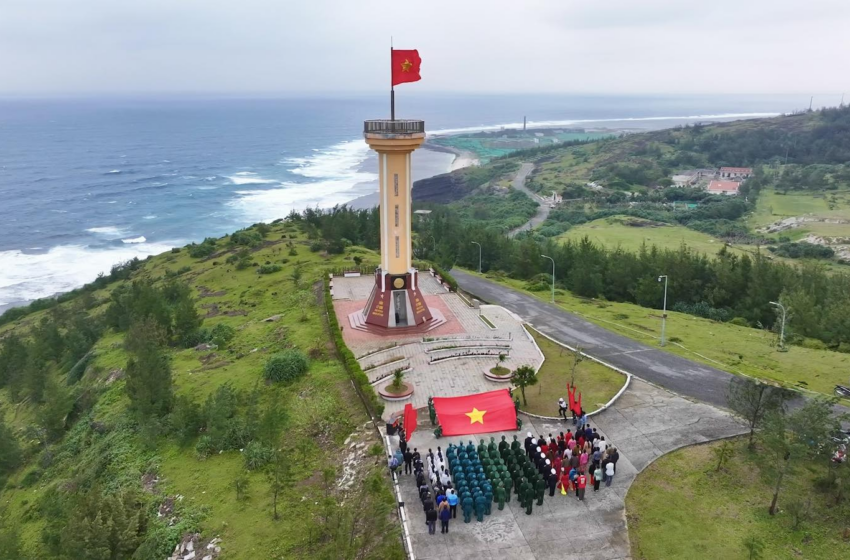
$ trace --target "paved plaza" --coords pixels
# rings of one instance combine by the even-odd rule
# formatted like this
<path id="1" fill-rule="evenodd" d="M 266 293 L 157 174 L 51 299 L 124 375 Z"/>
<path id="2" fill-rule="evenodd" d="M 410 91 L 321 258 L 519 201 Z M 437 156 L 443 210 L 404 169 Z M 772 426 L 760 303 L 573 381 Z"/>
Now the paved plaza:
<path id="1" fill-rule="evenodd" d="M 425 335 L 391 336 L 384 337 L 350 328 L 343 328 L 343 337 L 376 388 L 388 384 L 392 379 L 392 372 L 399 368 L 410 368 L 403 380 L 415 388 L 410 400 L 387 402 L 384 414 L 384 419 L 401 410 L 408 401 L 418 408 L 426 407 L 429 396 L 452 397 L 484 392 L 508 387 L 507 383 L 491 381 L 484 377 L 484 372 L 496 365 L 500 352 L 506 355 L 504 366 L 513 370 L 522 365 L 530 365 L 536 368 L 543 362 L 543 356 L 523 327 L 521 319 L 500 306 L 482 305 L 479 310 L 472 308 L 456 294 L 447 292 L 431 275 L 423 274 L 420 279 L 420 287 L 429 305 L 439 305 L 448 322 Z M 334 278 L 334 304 L 340 325 L 348 325 L 347 314 L 364 305 L 374 281 L 371 277 Z M 465 353 L 488 354 L 483 356 L 451 357 Z M 495 330 L 486 324 L 479 315 L 483 315 L 495 326 Z M 431 359 L 453 358 L 432 364 Z M 397 347 L 379 350 L 397 342 Z"/>
<path id="2" fill-rule="evenodd" d="M 502 512 L 494 506 L 484 522 L 464 523 L 458 507 L 458 518 L 450 521 L 450 533 L 429 535 L 413 476 L 400 474 L 400 487 L 407 511 L 415 560 L 436 559 L 618 559 L 630 557 L 624 502 L 626 492 L 638 473 L 657 457 L 683 446 L 744 433 L 746 428 L 730 415 L 711 406 L 693 402 L 634 378 L 630 387 L 613 407 L 591 418 L 590 423 L 619 449 L 620 457 L 612 487 L 603 486 L 595 493 L 589 485 L 584 502 L 579 502 L 574 494 L 549 496 L 547 490 L 542 507 L 535 500 L 531 516 L 520 507 L 514 493 Z M 571 423 L 538 420 L 521 415 L 524 423 L 522 433 L 513 432 L 435 439 L 426 414 L 420 414 L 420 426 L 411 439 L 410 446 L 418 448 L 424 459 L 428 450 L 462 441 L 495 438 L 498 443 L 504 434 L 510 442 L 515 433 L 522 442 L 526 431 L 547 436 L 573 427 Z"/>

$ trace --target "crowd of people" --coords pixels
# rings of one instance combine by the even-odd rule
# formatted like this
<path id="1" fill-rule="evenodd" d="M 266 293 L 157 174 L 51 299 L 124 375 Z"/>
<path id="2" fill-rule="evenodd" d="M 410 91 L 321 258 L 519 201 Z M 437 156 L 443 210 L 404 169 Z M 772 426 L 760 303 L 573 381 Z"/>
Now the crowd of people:
<path id="1" fill-rule="evenodd" d="M 577 415 L 576 430 L 536 437 L 529 431 L 522 443 L 515 434 L 509 443 L 504 435 L 498 445 L 492 436 L 488 445 L 482 438 L 477 446 L 473 442 L 450 444 L 444 452 L 440 446 L 435 452 L 431 449 L 423 456 L 416 448 L 410 449 L 401 433 L 399 448 L 389 459 L 389 467 L 395 472 L 404 466 L 404 474 L 416 476 L 416 484 L 430 534 L 436 534 L 436 521 L 441 521 L 441 533 L 448 533 L 450 520 L 456 519 L 459 506 L 465 523 L 471 523 L 473 514 L 480 523 L 496 503 L 501 511 L 514 493 L 526 514 L 532 514 L 534 502 L 542 506 L 546 492 L 551 498 L 558 492 L 565 497 L 571 495 L 583 502 L 588 486 L 596 493 L 604 486 L 611 486 L 615 477 L 619 451 L 586 422 L 586 415 Z"/>

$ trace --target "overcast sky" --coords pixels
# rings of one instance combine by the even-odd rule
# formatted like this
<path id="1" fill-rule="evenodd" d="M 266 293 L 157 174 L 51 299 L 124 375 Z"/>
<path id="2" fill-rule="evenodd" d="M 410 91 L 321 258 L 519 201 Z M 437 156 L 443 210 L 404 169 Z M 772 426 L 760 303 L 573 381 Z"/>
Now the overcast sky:
<path id="1" fill-rule="evenodd" d="M 423 81 L 413 86 L 422 91 L 477 92 L 702 93 L 850 93 L 850 0 L 204 0 L 0 0 L 0 95 L 157 92 L 226 93 L 378 92 L 387 89 L 390 34 L 397 48 L 418 48 L 423 59 Z"/>

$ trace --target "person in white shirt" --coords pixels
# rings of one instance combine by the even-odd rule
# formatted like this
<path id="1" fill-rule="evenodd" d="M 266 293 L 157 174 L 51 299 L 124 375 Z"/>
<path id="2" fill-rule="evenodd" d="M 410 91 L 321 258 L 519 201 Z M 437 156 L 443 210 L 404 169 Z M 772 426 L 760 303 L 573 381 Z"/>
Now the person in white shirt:
<path id="1" fill-rule="evenodd" d="M 607 462 L 605 470 L 605 483 L 606 487 L 610 487 L 614 474 L 614 462 Z"/>

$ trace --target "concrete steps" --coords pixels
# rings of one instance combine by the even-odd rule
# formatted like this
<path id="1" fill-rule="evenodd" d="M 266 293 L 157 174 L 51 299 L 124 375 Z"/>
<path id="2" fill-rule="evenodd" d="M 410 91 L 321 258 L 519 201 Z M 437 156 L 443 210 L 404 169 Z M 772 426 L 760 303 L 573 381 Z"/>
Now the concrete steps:
<path id="1" fill-rule="evenodd" d="M 362 332 L 366 332 L 380 336 L 404 336 L 414 334 L 423 334 L 435 329 L 448 321 L 439 309 L 431 309 L 432 319 L 416 326 L 385 328 L 379 327 L 366 323 L 366 318 L 362 310 L 349 314 L 349 323 L 351 328 Z"/>

